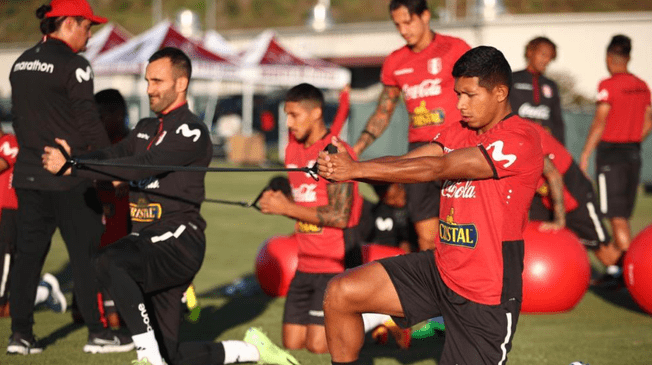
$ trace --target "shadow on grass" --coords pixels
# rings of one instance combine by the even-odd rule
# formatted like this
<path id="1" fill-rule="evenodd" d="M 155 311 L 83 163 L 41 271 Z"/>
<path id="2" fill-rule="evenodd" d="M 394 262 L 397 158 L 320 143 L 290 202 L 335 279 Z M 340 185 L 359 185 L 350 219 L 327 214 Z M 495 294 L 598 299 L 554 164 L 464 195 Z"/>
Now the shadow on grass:
<path id="1" fill-rule="evenodd" d="M 41 344 L 45 347 L 55 344 L 58 340 L 66 337 L 70 334 L 84 327 L 84 325 L 71 322 L 61 327 L 40 340 Z"/>
<path id="2" fill-rule="evenodd" d="M 387 345 L 381 345 L 375 344 L 368 334 L 359 356 L 359 364 L 366 365 L 372 365 L 379 359 L 393 359 L 402 364 L 409 364 L 419 362 L 426 360 L 439 360 L 443 351 L 444 339 L 443 337 L 434 336 L 423 339 L 412 339 L 411 347 L 407 350 L 398 349 L 393 339 L 389 341 Z"/>
<path id="3" fill-rule="evenodd" d="M 212 288 L 196 295 L 200 298 L 224 298 L 228 301 L 219 307 L 211 305 L 202 307 L 199 323 L 195 324 L 184 322 L 181 332 L 184 341 L 211 341 L 227 330 L 239 326 L 256 318 L 264 312 L 274 298 L 270 297 L 263 293 L 255 279 L 255 275 L 252 273 L 238 279 L 232 283 Z"/>
<path id="4" fill-rule="evenodd" d="M 619 285 L 613 284 L 615 285 L 595 286 L 591 285 L 588 290 L 597 296 L 608 302 L 625 309 L 638 313 L 645 314 L 645 312 L 636 304 L 624 284 Z M 602 275 L 602 271 L 592 265 L 591 279 L 595 279 Z"/>

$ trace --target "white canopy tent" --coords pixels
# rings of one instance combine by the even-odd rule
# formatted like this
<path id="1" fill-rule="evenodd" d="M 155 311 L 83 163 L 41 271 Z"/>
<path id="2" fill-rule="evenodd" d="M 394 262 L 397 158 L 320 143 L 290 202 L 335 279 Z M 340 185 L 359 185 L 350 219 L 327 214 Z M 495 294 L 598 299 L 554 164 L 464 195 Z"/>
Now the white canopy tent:
<path id="1" fill-rule="evenodd" d="M 113 23 L 109 23 L 104 26 L 90 38 L 87 44 L 86 49 L 83 54 L 87 59 L 92 60 L 100 54 L 128 41 L 132 36 L 131 34 L 119 25 Z"/>

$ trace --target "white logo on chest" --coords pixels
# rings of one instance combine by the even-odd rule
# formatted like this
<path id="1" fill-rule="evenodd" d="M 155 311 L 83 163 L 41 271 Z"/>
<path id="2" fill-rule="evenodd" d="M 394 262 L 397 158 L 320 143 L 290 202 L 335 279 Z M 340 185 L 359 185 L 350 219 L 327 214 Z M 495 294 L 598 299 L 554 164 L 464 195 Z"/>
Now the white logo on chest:
<path id="1" fill-rule="evenodd" d="M 92 77 L 92 71 L 90 66 L 87 66 L 86 70 L 84 70 L 80 68 L 76 69 L 75 73 L 77 81 L 81 83 L 84 81 L 89 81 Z"/>
<path id="2" fill-rule="evenodd" d="M 537 119 L 548 120 L 550 117 L 550 113 L 551 111 L 549 107 L 545 105 L 533 106 L 528 103 L 523 103 L 519 108 L 518 113 L 520 117 L 531 119 Z"/>
<path id="3" fill-rule="evenodd" d="M 376 226 L 379 231 L 391 231 L 393 228 L 393 222 L 392 218 L 388 217 L 388 218 L 377 217 L 375 221 Z"/>
<path id="4" fill-rule="evenodd" d="M 193 129 L 191 130 L 187 124 L 183 124 L 176 130 L 176 134 L 180 134 L 180 133 L 185 137 L 193 137 L 193 142 L 195 142 L 200 138 L 201 134 L 201 130 L 199 129 Z"/>
<path id="5" fill-rule="evenodd" d="M 405 99 L 408 100 L 427 97 L 440 95 L 442 92 L 441 83 L 441 79 L 429 79 L 423 80 L 420 84 L 411 86 L 409 85 L 403 85 L 402 89 Z"/>
<path id="6" fill-rule="evenodd" d="M 293 188 L 292 193 L 293 197 L 296 202 L 315 202 L 317 199 L 316 189 L 317 185 L 315 184 L 302 184 L 297 188 Z"/>
<path id="7" fill-rule="evenodd" d="M 476 197 L 475 188 L 472 184 L 472 182 L 467 180 L 463 181 L 459 180 L 455 181 L 446 180 L 442 188 L 441 193 L 442 196 L 450 198 L 461 198 L 470 199 Z"/>
<path id="8" fill-rule="evenodd" d="M 0 151 L 3 155 L 13 157 L 11 158 L 16 158 L 16 157 L 18 153 L 18 147 L 14 147 L 12 148 L 9 142 L 4 142 L 0 147 Z"/>

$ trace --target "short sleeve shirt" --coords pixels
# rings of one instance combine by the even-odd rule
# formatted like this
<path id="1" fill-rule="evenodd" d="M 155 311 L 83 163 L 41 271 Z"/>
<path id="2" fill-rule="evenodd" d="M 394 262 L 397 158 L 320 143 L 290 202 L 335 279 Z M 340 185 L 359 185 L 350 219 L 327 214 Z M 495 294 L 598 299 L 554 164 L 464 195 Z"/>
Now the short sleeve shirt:
<path id="1" fill-rule="evenodd" d="M 436 34 L 432 42 L 421 52 L 415 53 L 409 47 L 405 46 L 393 52 L 385 59 L 381 73 L 381 82 L 387 86 L 394 86 L 400 88 L 410 117 L 410 123 L 408 136 L 409 142 L 428 142 L 446 125 L 460 121 L 460 114 L 456 107 L 457 97 L 454 91 L 454 85 L 455 81 L 452 75 L 453 66 L 460 56 L 470 49 L 469 45 L 461 39 L 441 34 Z"/>
<path id="2" fill-rule="evenodd" d="M 503 284 L 503 266 L 520 264 L 503 261 L 502 249 L 506 242 L 522 240 L 530 205 L 543 168 L 543 156 L 540 139 L 536 130 L 531 127 L 532 123 L 512 115 L 479 136 L 476 131 L 465 128 L 447 128 L 433 140 L 443 146 L 445 154 L 464 147 L 479 148 L 494 171 L 493 178 L 477 180 L 460 179 L 444 181 L 441 193 L 439 238 L 436 243 L 435 259 L 443 281 L 458 294 L 477 303 L 495 305 L 500 303 Z"/>
<path id="3" fill-rule="evenodd" d="M 627 73 L 617 73 L 611 77 L 600 82 L 598 89 L 597 103 L 608 103 L 611 107 L 607 117 L 605 129 L 601 137 L 601 141 L 612 143 L 640 143 L 645 111 L 650 104 L 651 100 L 651 96 L 650 91 L 646 83 L 634 75 Z"/>
<path id="4" fill-rule="evenodd" d="M 11 134 L 4 134 L 0 139 L 0 159 L 2 159 L 8 164 L 8 168 L 0 172 L 0 208 L 17 209 L 18 205 L 15 190 L 12 184 L 14 167 L 18 152 L 18 145 L 15 136 Z"/>
<path id="5" fill-rule="evenodd" d="M 344 263 L 345 243 L 342 229 L 318 225 L 301 221 L 297 221 L 295 225 L 295 234 L 299 243 L 298 252 L 298 271 L 310 273 L 338 273 L 344 271 Z M 329 204 L 327 186 L 331 182 L 321 177 L 317 182 L 309 174 L 302 172 L 289 172 L 288 176 L 292 191 L 294 202 L 299 205 L 307 207 L 325 206 Z M 333 133 L 329 133 L 319 141 L 307 148 L 301 143 L 297 142 L 294 138 L 290 138 L 286 151 L 285 163 L 287 168 L 297 168 L 314 165 L 320 152 L 332 141 Z M 354 198 L 348 225 L 350 227 L 357 225 L 359 221 L 363 202 L 362 198 L 358 193 L 358 183 L 354 181 Z M 350 154 L 354 157 L 354 152 L 349 146 L 345 145 Z"/>

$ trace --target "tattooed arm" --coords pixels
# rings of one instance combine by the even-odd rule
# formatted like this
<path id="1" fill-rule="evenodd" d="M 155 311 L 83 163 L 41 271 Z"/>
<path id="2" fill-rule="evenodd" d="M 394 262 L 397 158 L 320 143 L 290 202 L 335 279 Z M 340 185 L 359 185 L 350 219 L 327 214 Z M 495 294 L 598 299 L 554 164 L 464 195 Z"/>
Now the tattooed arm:
<path id="1" fill-rule="evenodd" d="M 273 214 L 282 215 L 308 223 L 324 226 L 328 226 L 338 228 L 346 228 L 352 208 L 353 200 L 353 191 L 354 187 L 353 183 L 332 183 L 327 185 L 328 205 L 315 207 L 307 207 L 296 204 L 283 195 L 280 191 L 268 191 L 263 194 L 259 203 L 262 212 L 266 214 Z"/>
<path id="2" fill-rule="evenodd" d="M 368 146 L 372 144 L 375 139 L 381 136 L 389 124 L 401 92 L 399 87 L 385 85 L 380 95 L 377 107 L 374 113 L 368 120 L 363 133 L 362 133 L 353 147 L 353 149 L 358 157 Z"/>

